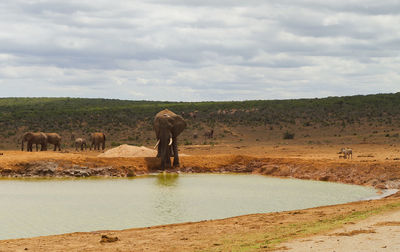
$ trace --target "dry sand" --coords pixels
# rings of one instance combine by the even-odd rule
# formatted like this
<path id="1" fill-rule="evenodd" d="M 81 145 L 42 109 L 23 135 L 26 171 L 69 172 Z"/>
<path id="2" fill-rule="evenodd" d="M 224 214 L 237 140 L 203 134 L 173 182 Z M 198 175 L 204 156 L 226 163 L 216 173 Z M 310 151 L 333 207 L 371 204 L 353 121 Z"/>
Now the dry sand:
<path id="1" fill-rule="evenodd" d="M 112 149 L 110 149 L 99 155 L 97 156 L 100 157 L 154 157 L 157 155 L 157 151 L 143 146 L 137 147 L 139 146 L 133 146 L 125 144 L 124 144 Z"/>

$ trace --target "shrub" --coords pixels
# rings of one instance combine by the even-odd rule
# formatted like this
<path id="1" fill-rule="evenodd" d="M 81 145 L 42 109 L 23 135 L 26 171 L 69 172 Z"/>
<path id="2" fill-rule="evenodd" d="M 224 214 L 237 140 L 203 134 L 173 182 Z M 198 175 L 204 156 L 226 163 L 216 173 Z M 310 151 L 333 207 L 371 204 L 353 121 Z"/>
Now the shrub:
<path id="1" fill-rule="evenodd" d="M 288 132 L 290 131 L 286 131 L 283 135 L 283 139 L 294 139 L 295 134 L 293 133 Z"/>
<path id="2" fill-rule="evenodd" d="M 120 146 L 122 144 L 118 142 L 111 142 L 111 146 L 114 147 Z"/>

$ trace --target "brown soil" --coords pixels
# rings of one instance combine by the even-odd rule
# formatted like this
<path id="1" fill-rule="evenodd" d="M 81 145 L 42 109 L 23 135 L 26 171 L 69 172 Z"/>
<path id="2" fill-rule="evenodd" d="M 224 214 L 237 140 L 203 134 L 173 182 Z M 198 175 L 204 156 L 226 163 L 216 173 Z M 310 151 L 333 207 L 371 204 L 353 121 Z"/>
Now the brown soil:
<path id="1" fill-rule="evenodd" d="M 286 212 L 248 215 L 225 219 L 116 231 L 99 231 L 22 239 L 0 241 L 0 251 L 11 251 L 28 249 L 35 251 L 62 251 L 66 250 L 83 251 L 196 251 L 202 250 L 225 251 L 235 250 L 251 241 L 259 250 L 270 249 L 259 245 L 264 243 L 279 228 L 285 228 L 295 224 L 326 220 L 355 212 L 372 210 L 381 206 L 400 203 L 400 192 L 386 199 L 367 201 Z M 353 160 L 340 160 L 337 153 L 341 146 L 271 145 L 248 146 L 244 145 L 198 146 L 182 146 L 181 151 L 190 155 L 181 157 L 180 172 L 238 172 L 264 174 L 271 176 L 290 177 L 348 183 L 374 186 L 378 188 L 400 188 L 400 172 L 399 165 L 400 149 L 395 146 L 362 144 L 353 146 Z M 97 157 L 98 152 L 71 152 L 67 153 L 41 152 L 1 151 L 0 162 L 0 171 L 2 176 L 18 177 L 25 176 L 82 176 L 76 170 L 90 171 L 83 174 L 109 176 L 132 176 L 158 171 L 160 161 L 153 157 L 124 158 L 120 157 Z M 104 236 L 119 238 L 113 242 L 100 242 Z M 298 237 L 295 232 L 285 238 Z M 46 168 L 51 162 L 53 169 Z"/>
<path id="2" fill-rule="evenodd" d="M 371 233 L 376 233 L 376 231 L 372 229 L 367 229 L 369 230 L 353 230 L 349 232 L 343 232 L 331 234 L 334 236 L 352 236 L 360 234 Z"/>
<path id="3" fill-rule="evenodd" d="M 400 222 L 398 221 L 386 221 L 384 222 L 380 222 L 375 224 L 375 226 L 400 226 Z"/>

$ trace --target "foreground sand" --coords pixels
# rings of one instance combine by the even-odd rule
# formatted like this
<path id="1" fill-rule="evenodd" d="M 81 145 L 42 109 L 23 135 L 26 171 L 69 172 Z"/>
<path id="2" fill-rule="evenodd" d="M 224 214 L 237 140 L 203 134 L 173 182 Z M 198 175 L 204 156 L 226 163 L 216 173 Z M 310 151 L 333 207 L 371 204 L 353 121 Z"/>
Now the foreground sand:
<path id="1" fill-rule="evenodd" d="M 371 217 L 358 223 L 350 223 L 341 228 L 335 230 L 323 235 L 318 235 L 304 239 L 300 239 L 287 243 L 281 244 L 285 248 L 279 251 L 294 251 L 298 252 L 319 251 L 351 251 L 355 252 L 376 251 L 400 251 L 400 211 L 399 210 Z"/>
<path id="2" fill-rule="evenodd" d="M 391 221 L 397 218 L 400 210 L 400 193 L 385 199 L 286 212 L 248 215 L 225 219 L 118 231 L 97 231 L 86 233 L 77 233 L 52 236 L 0 241 L 0 251 L 63 251 L 67 250 L 80 251 L 240 251 L 269 250 L 279 248 L 296 249 L 303 246 L 307 252 L 311 246 L 323 246 L 321 240 L 327 241 L 326 248 L 336 246 L 334 242 L 345 245 L 347 239 L 360 238 L 359 244 L 369 241 L 379 247 L 381 237 L 393 235 L 397 224 Z M 339 159 L 337 153 L 339 146 L 298 146 L 290 145 L 280 146 L 274 145 L 256 146 L 228 145 L 224 146 L 184 146 L 181 151 L 192 156 L 182 157 L 181 171 L 198 172 L 250 172 L 275 176 L 334 181 L 382 187 L 398 187 L 400 175 L 399 149 L 395 146 L 383 145 L 363 145 L 355 146 L 354 158 L 350 160 Z M 5 154 L 0 157 L 0 170 L 3 175 L 27 171 L 31 163 L 51 161 L 57 163 L 61 171 L 71 166 L 84 166 L 94 169 L 99 166 L 112 166 L 116 176 L 124 176 L 132 171 L 137 175 L 157 171 L 157 160 L 153 158 L 98 158 L 94 152 L 84 153 L 30 153 L 15 151 L 1 151 Z M 376 233 L 369 233 L 352 236 L 318 236 L 305 243 L 304 238 L 316 234 L 330 232 L 330 230 L 345 227 L 342 231 L 337 229 L 330 234 L 343 233 L 358 229 L 365 230 L 374 223 L 386 222 L 386 226 L 382 224 L 373 227 Z M 102 235 L 118 237 L 118 241 L 107 243 L 100 243 Z M 398 241 L 394 239 L 381 246 L 395 247 Z M 355 223 L 369 217 L 372 224 Z M 285 241 L 299 238 L 303 239 L 292 243 L 280 244 Z M 211 151 L 215 155 L 209 155 Z M 320 247 L 324 251 L 326 247 Z M 347 251 L 339 249 L 335 251 Z"/>

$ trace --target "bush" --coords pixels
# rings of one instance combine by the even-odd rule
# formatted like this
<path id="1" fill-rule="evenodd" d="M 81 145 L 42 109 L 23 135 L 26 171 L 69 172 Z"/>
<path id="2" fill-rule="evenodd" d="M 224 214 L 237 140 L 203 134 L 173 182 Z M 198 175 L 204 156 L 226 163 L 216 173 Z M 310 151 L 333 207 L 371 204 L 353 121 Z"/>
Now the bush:
<path id="1" fill-rule="evenodd" d="M 117 147 L 121 145 L 121 143 L 117 142 L 111 142 L 111 146 L 113 147 Z"/>
<path id="2" fill-rule="evenodd" d="M 293 133 L 291 133 L 287 131 L 283 134 L 283 139 L 294 139 L 295 134 Z"/>

